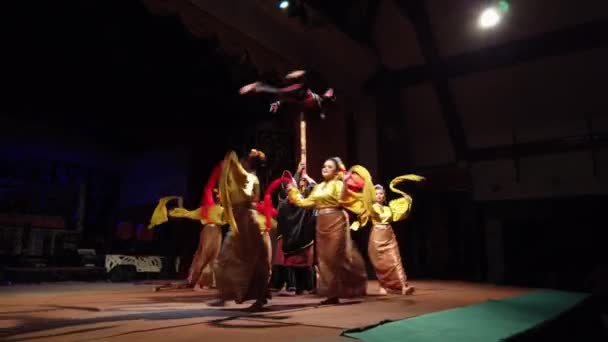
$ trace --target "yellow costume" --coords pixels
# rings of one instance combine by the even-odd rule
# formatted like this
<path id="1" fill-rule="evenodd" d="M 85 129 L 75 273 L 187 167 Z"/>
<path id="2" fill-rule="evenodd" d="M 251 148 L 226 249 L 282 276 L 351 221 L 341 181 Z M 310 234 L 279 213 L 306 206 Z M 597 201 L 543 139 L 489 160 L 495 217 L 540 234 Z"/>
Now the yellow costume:
<path id="1" fill-rule="evenodd" d="M 403 293 L 410 293 L 414 289 L 409 286 L 401 258 L 398 244 L 391 223 L 406 219 L 411 209 L 412 198 L 404 192 L 395 188 L 395 186 L 405 180 L 414 181 L 420 181 L 425 178 L 415 175 L 405 175 L 393 179 L 390 183 L 390 189 L 394 192 L 400 194 L 402 197 L 390 201 L 387 206 L 380 203 L 374 203 L 376 200 L 369 200 L 369 196 L 366 197 L 367 207 L 371 204 L 372 209 L 370 215 L 373 227 L 369 237 L 368 250 L 368 254 L 376 272 L 377 277 L 382 288 L 400 291 Z M 371 183 L 371 179 L 366 185 Z"/>
<path id="2" fill-rule="evenodd" d="M 209 208 L 209 219 L 208 221 L 201 218 L 201 209 L 189 210 L 181 207 L 182 202 L 181 197 L 171 196 L 161 198 L 153 214 L 148 227 L 149 229 L 168 221 L 168 217 L 179 218 L 185 218 L 201 222 L 203 226 L 199 238 L 199 244 L 190 267 L 188 279 L 188 283 L 193 286 L 197 284 L 202 287 L 206 286 L 213 287 L 214 283 L 213 265 L 219 254 L 221 247 L 221 238 L 222 240 L 221 226 L 225 224 L 224 217 L 224 209 L 219 205 L 215 205 Z M 168 202 L 175 199 L 179 201 L 179 207 L 175 208 L 170 211 L 167 210 L 166 206 Z"/>
<path id="3" fill-rule="evenodd" d="M 320 281 L 319 294 L 332 298 L 344 298 L 365 295 L 367 283 L 365 265 L 362 257 L 354 245 L 350 235 L 348 216 L 343 207 L 357 213 L 362 211 L 361 202 L 356 200 L 349 191 L 345 190 L 342 180 L 337 178 L 317 184 L 311 192 L 308 197 L 304 198 L 297 189 L 293 188 L 289 190 L 289 198 L 291 202 L 300 207 L 318 209 L 316 228 L 316 239 L 315 244 L 317 253 Z"/>
<path id="4" fill-rule="evenodd" d="M 216 263 L 215 270 L 217 284 L 222 300 L 234 300 L 238 303 L 251 299 L 264 301 L 266 297 L 271 267 L 271 247 L 270 238 L 263 224 L 260 220 L 260 216 L 254 208 L 254 203 L 259 200 L 259 181 L 256 175 L 245 170 L 234 152 L 229 152 L 225 157 L 222 171 L 219 182 L 220 200 L 225 209 L 224 216 L 231 229 L 231 234 L 227 237 L 222 251 Z"/>

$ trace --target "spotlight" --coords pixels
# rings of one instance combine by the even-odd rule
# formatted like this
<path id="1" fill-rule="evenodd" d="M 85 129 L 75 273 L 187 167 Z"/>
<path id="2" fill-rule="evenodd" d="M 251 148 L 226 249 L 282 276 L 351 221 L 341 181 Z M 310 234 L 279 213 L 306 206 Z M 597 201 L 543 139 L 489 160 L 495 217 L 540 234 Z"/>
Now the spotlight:
<path id="1" fill-rule="evenodd" d="M 491 8 L 486 8 L 481 14 L 478 21 L 479 26 L 483 29 L 488 29 L 494 27 L 500 22 L 501 18 L 501 16 L 498 10 L 494 7 L 489 7 Z"/>
<path id="2" fill-rule="evenodd" d="M 278 6 L 280 9 L 285 10 L 289 7 L 290 4 L 289 1 L 285 0 L 281 0 L 280 2 L 279 0 Z"/>

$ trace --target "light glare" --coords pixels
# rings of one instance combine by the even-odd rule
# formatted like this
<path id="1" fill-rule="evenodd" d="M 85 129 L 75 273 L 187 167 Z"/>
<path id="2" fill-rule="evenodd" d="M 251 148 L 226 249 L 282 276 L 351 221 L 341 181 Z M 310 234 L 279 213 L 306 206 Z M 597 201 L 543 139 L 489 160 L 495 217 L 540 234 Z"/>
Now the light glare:
<path id="1" fill-rule="evenodd" d="M 478 23 L 480 27 L 485 29 L 495 27 L 500 21 L 501 17 L 499 13 L 496 8 L 492 7 L 484 10 L 480 15 Z"/>
<path id="2" fill-rule="evenodd" d="M 286 1 L 281 1 L 279 4 L 279 8 L 285 10 L 283 9 L 287 9 L 289 6 L 289 1 L 288 1 L 284 0 Z"/>

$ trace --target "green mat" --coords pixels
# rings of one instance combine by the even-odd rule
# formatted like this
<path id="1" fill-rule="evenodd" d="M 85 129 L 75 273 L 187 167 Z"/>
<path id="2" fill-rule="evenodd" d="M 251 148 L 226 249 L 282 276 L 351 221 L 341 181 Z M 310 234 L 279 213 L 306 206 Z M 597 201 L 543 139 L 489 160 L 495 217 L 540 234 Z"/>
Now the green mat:
<path id="1" fill-rule="evenodd" d="M 571 308 L 586 298 L 589 294 L 548 290 L 536 292 L 503 300 L 490 300 L 485 303 L 427 314 L 403 320 L 385 323 L 368 329 L 353 329 L 345 331 L 342 335 L 368 342 L 377 342 L 400 341 L 408 342 L 453 341 L 486 342 L 500 341 L 516 334 L 521 333 L 557 316 Z"/>

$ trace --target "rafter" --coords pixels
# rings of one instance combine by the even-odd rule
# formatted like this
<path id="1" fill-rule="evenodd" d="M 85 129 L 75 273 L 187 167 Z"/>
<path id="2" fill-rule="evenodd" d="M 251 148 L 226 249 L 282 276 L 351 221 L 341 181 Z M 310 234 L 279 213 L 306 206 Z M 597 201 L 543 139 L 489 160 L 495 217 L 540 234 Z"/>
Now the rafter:
<path id="1" fill-rule="evenodd" d="M 599 20 L 572 27 L 548 32 L 490 47 L 457 55 L 446 59 L 439 67 L 446 76 L 451 79 L 475 73 L 502 68 L 553 56 L 558 56 L 596 48 L 608 46 L 608 36 L 603 32 L 608 32 L 608 20 Z M 408 87 L 431 80 L 434 67 L 428 63 L 393 71 L 381 70 L 368 81 L 365 86 L 366 90 L 375 89 L 376 84 L 380 83 L 400 87 Z"/>
<path id="2" fill-rule="evenodd" d="M 432 30 L 428 13 L 422 0 L 414 1 L 402 0 L 397 2 L 399 7 L 410 20 L 412 23 L 423 55 L 430 70 L 429 79 L 436 93 L 440 106 L 442 115 L 447 127 L 448 133 L 454 149 L 455 155 L 457 160 L 463 160 L 467 158 L 468 150 L 464 129 L 449 85 L 448 78 L 444 68 L 444 63 L 441 58 L 437 45 L 436 39 Z"/>

